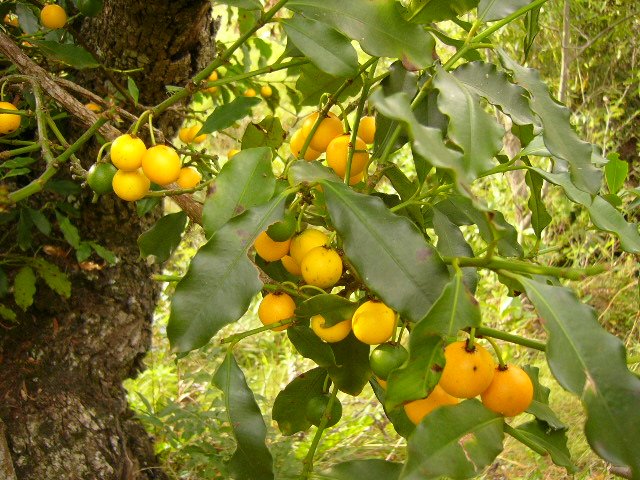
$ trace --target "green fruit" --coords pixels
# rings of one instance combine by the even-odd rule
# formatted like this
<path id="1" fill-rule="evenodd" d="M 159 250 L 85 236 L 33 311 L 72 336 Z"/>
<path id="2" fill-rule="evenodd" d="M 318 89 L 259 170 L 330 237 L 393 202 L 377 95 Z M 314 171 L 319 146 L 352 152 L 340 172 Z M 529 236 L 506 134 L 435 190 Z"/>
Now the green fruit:
<path id="1" fill-rule="evenodd" d="M 392 371 L 402 366 L 407 360 L 409 356 L 408 352 L 403 346 L 396 343 L 388 342 L 390 343 L 381 344 L 373 350 L 370 356 L 370 365 L 373 372 L 377 377 L 386 380 L 391 372 Z"/>
<path id="2" fill-rule="evenodd" d="M 268 227 L 267 231 L 267 235 L 273 240 L 278 242 L 282 242 L 287 240 L 293 236 L 295 232 L 296 226 L 296 218 L 293 212 L 287 211 L 283 220 L 275 223 Z"/>
<path id="3" fill-rule="evenodd" d="M 99 14 L 103 7 L 103 0 L 77 0 L 77 7 L 80 12 L 84 15 L 89 17 L 93 17 Z"/>
<path id="4" fill-rule="evenodd" d="M 306 418 L 312 425 L 319 426 L 328 403 L 330 399 L 330 395 L 324 394 L 310 399 L 306 407 Z M 336 397 L 333 402 L 326 427 L 330 427 L 336 424 L 340 420 L 342 413 L 342 406 L 339 400 Z"/>
<path id="5" fill-rule="evenodd" d="M 113 191 L 112 184 L 113 178 L 117 171 L 116 167 L 109 163 L 99 163 L 94 165 L 88 170 L 87 182 L 91 189 L 98 194 L 105 194 Z"/>

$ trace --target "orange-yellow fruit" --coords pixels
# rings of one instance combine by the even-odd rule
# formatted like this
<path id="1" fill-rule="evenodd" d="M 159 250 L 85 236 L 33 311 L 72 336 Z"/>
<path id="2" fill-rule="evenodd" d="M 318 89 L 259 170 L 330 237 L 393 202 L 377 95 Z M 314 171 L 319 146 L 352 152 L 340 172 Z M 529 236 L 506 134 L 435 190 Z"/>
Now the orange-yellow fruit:
<path id="1" fill-rule="evenodd" d="M 291 274 L 296 276 L 300 276 L 302 272 L 299 264 L 289 255 L 284 255 L 280 260 L 286 270 Z"/>
<path id="2" fill-rule="evenodd" d="M 339 177 L 344 178 L 346 172 L 351 134 L 345 134 L 336 138 L 328 145 L 326 153 L 327 164 L 334 170 Z M 356 137 L 355 151 L 352 160 L 350 175 L 352 178 L 362 172 L 366 166 L 370 156 L 366 150 L 366 145 L 362 139 Z"/>
<path id="3" fill-rule="evenodd" d="M 474 352 L 467 351 L 467 341 L 460 341 L 449 344 L 445 349 L 445 355 L 446 363 L 439 382 L 441 387 L 452 396 L 459 398 L 473 398 L 485 391 L 494 377 L 495 363 L 490 353 L 479 344 L 474 343 Z"/>
<path id="4" fill-rule="evenodd" d="M 305 142 L 306 138 L 302 132 L 302 130 L 297 130 L 292 136 L 290 142 L 290 149 L 292 154 L 295 158 L 299 158 L 300 152 Z M 322 153 L 314 150 L 309 146 L 305 152 L 304 159 L 308 161 L 316 160 Z"/>
<path id="5" fill-rule="evenodd" d="M 392 337 L 396 324 L 395 312 L 383 303 L 379 301 L 370 300 L 359 306 L 352 318 L 352 327 L 355 337 L 365 344 L 374 345 L 386 342 Z"/>
<path id="6" fill-rule="evenodd" d="M 115 194 L 120 198 L 127 201 L 136 201 L 142 199 L 149 192 L 150 184 L 149 180 L 140 169 L 133 171 L 128 171 L 118 170 L 115 174 L 113 178 L 112 184 Z"/>
<path id="7" fill-rule="evenodd" d="M 164 186 L 176 181 L 180 175 L 181 167 L 181 161 L 177 152 L 171 147 L 164 145 L 157 145 L 147 150 L 142 158 L 142 168 L 146 176 L 153 182 L 159 185 Z"/>
<path id="8" fill-rule="evenodd" d="M 237 154 L 240 153 L 240 150 L 236 149 L 230 149 L 227 154 L 227 158 L 230 159 Z"/>
<path id="9" fill-rule="evenodd" d="M 147 150 L 145 144 L 140 138 L 134 137 L 128 134 L 124 134 L 116 138 L 112 143 L 110 153 L 112 163 L 119 169 L 125 171 L 136 171 L 142 164 L 142 158 Z"/>
<path id="10" fill-rule="evenodd" d="M 257 92 L 252 88 L 247 88 L 249 89 L 245 90 L 244 95 L 246 97 L 253 97 L 257 96 Z"/>
<path id="11" fill-rule="evenodd" d="M 10 26 L 15 27 L 19 27 L 19 20 L 17 15 L 10 13 L 9 13 L 5 15 L 4 19 L 4 23 Z"/>
<path id="12" fill-rule="evenodd" d="M 6 113 L 0 113 L 0 135 L 3 135 L 14 132 L 16 130 L 20 127 L 21 120 L 21 116 L 16 114 Z M 0 109 L 13 110 L 19 110 L 14 105 L 8 102 L 0 102 Z"/>
<path id="13" fill-rule="evenodd" d="M 295 307 L 295 303 L 291 297 L 287 294 L 278 292 L 279 293 L 271 293 L 265 296 L 261 302 L 258 311 L 259 318 L 263 325 L 270 325 L 282 320 L 294 317 Z M 284 325 L 272 329 L 275 331 L 281 331 L 287 328 L 290 325 Z"/>
<path id="14" fill-rule="evenodd" d="M 84 105 L 89 110 L 95 113 L 99 113 L 102 112 L 102 107 L 96 103 L 90 102 Z"/>
<path id="15" fill-rule="evenodd" d="M 358 130 L 357 136 L 363 140 L 366 144 L 370 144 L 374 143 L 375 133 L 376 130 L 375 117 L 371 116 L 365 116 L 361 118 Z"/>
<path id="16" fill-rule="evenodd" d="M 279 260 L 289 253 L 289 248 L 291 241 L 291 239 L 281 242 L 276 242 L 269 237 L 265 231 L 260 234 L 255 241 L 254 246 L 259 256 L 269 262 L 275 261 Z"/>
<path id="17" fill-rule="evenodd" d="M 67 19 L 67 15 L 64 9 L 58 5 L 53 4 L 49 4 L 42 8 L 40 16 L 41 22 L 44 27 L 51 29 L 58 29 L 63 27 L 66 23 Z"/>
<path id="18" fill-rule="evenodd" d="M 332 140 L 343 133 L 343 127 L 341 122 L 335 114 L 329 113 L 327 117 L 322 120 L 319 125 L 310 142 L 310 147 L 319 152 L 323 152 L 326 151 L 329 144 Z M 308 116 L 303 123 L 301 130 L 304 138 L 308 137 L 318 117 L 319 112 L 315 112 Z"/>
<path id="19" fill-rule="evenodd" d="M 425 398 L 410 402 L 404 405 L 405 412 L 412 422 L 417 425 L 427 415 L 437 408 L 444 405 L 456 405 L 460 400 L 450 395 L 438 385 L 436 385 L 431 393 Z"/>
<path id="20" fill-rule="evenodd" d="M 303 278 L 307 284 L 316 286 L 324 289 L 332 287 L 337 283 L 341 276 L 343 266 L 341 256 L 334 250 L 325 246 L 320 246 L 312 249 L 304 256 L 300 265 Z"/>
<path id="21" fill-rule="evenodd" d="M 326 342 L 331 343 L 338 342 L 346 338 L 351 330 L 351 320 L 350 318 L 329 327 L 325 327 L 325 319 L 320 315 L 311 316 L 311 327 L 318 337 L 319 337 Z"/>
<path id="22" fill-rule="evenodd" d="M 360 173 L 356 175 L 351 177 L 348 184 L 352 186 L 360 182 L 364 179 L 364 172 L 360 172 Z"/>
<path id="23" fill-rule="evenodd" d="M 183 167 L 180 171 L 179 177 L 176 182 L 180 188 L 192 188 L 198 185 L 202 178 L 201 174 L 193 167 Z"/>
<path id="24" fill-rule="evenodd" d="M 179 137 L 182 142 L 187 143 L 194 143 L 198 144 L 203 142 L 206 138 L 206 134 L 196 135 L 202 127 L 201 125 L 195 125 L 188 127 L 184 127 L 179 130 Z"/>
<path id="25" fill-rule="evenodd" d="M 499 366 L 496 369 L 492 381 L 489 386 L 481 395 L 482 402 L 486 407 L 495 412 L 505 416 L 515 416 L 525 411 L 529 406 L 533 399 L 534 389 L 533 384 L 528 374 L 520 368 L 514 365 L 507 365 L 506 370 L 501 370 Z"/>
<path id="26" fill-rule="evenodd" d="M 328 240 L 328 236 L 319 230 L 309 228 L 292 238 L 289 254 L 298 265 L 301 265 L 304 257 L 309 251 L 316 247 L 322 246 L 326 244 Z"/>
<path id="27" fill-rule="evenodd" d="M 272 96 L 273 92 L 272 88 L 268 85 L 265 85 L 261 87 L 261 95 L 266 98 Z"/>
<path id="28" fill-rule="evenodd" d="M 208 81 L 215 81 L 219 79 L 218 74 L 215 70 L 208 76 Z M 205 92 L 213 94 L 217 93 L 218 89 L 218 86 L 211 86 L 213 87 L 209 87 L 204 90 Z"/>

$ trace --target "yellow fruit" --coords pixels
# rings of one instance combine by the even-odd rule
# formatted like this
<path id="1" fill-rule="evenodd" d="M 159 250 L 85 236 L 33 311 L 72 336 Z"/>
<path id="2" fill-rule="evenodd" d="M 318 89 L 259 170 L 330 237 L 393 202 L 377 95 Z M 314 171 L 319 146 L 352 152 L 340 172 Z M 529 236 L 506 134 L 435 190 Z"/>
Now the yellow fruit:
<path id="1" fill-rule="evenodd" d="M 134 201 L 142 199 L 149 192 L 150 184 L 149 180 L 140 169 L 133 171 L 128 171 L 118 170 L 114 175 L 112 183 L 113 189 L 117 196 L 126 201 Z"/>
<path id="2" fill-rule="evenodd" d="M 200 130 L 202 126 L 200 125 L 193 125 L 193 126 L 181 128 L 179 131 L 179 137 L 182 142 L 187 143 L 194 143 L 198 144 L 203 142 L 206 138 L 206 134 L 196 135 Z"/>
<path id="3" fill-rule="evenodd" d="M 301 269 L 299 264 L 289 255 L 284 255 L 280 260 L 286 270 L 291 274 L 297 276 L 301 276 Z"/>
<path id="4" fill-rule="evenodd" d="M 319 337 L 326 342 L 331 343 L 338 342 L 346 338 L 351 330 L 351 320 L 350 318 L 329 327 L 324 327 L 325 323 L 325 319 L 320 315 L 311 316 L 311 327 L 318 337 Z"/>
<path id="5" fill-rule="evenodd" d="M 291 138 L 290 143 L 290 149 L 292 154 L 295 158 L 299 158 L 300 152 L 305 142 L 306 138 L 302 132 L 302 130 L 297 130 Z M 316 160 L 322 153 L 314 150 L 309 146 L 305 152 L 304 159 L 308 161 Z"/>
<path id="6" fill-rule="evenodd" d="M 208 93 L 215 94 L 218 90 L 218 86 L 211 86 L 213 87 L 206 88 L 204 91 Z M 218 73 L 215 71 L 213 71 L 208 78 L 208 81 L 214 81 L 218 80 Z"/>
<path id="7" fill-rule="evenodd" d="M 259 318 L 263 325 L 270 325 L 282 320 L 294 317 L 295 307 L 295 303 L 291 297 L 287 294 L 278 292 L 279 293 L 271 293 L 265 296 L 261 302 L 258 311 Z M 275 331 L 281 331 L 289 327 L 289 325 L 284 325 L 272 329 Z"/>
<path id="8" fill-rule="evenodd" d="M 136 171 L 142 164 L 142 158 L 147 150 L 145 144 L 140 138 L 134 137 L 128 134 L 124 134 L 116 138 L 112 143 L 110 153 L 112 163 L 119 169 L 125 171 Z"/>
<path id="9" fill-rule="evenodd" d="M 446 363 L 439 383 L 444 390 L 451 395 L 458 398 L 473 398 L 486 390 L 494 377 L 495 363 L 490 353 L 476 342 L 472 352 L 467 351 L 467 341 L 460 341 L 449 344 L 445 349 L 445 357 Z"/>
<path id="10" fill-rule="evenodd" d="M 185 167 L 180 170 L 179 176 L 176 182 L 180 188 L 192 188 L 198 185 L 201 180 L 202 176 L 195 168 L 191 167 Z"/>
<path id="11" fill-rule="evenodd" d="M 360 173 L 356 175 L 351 177 L 348 184 L 352 186 L 360 182 L 364 179 L 364 172 L 360 172 Z"/>
<path id="12" fill-rule="evenodd" d="M 53 4 L 49 4 L 42 8 L 40 16 L 41 22 L 44 27 L 51 29 L 57 29 L 61 28 L 65 25 L 67 20 L 67 16 L 65 10 L 58 5 Z"/>
<path id="13" fill-rule="evenodd" d="M 352 319 L 352 327 L 354 334 L 361 342 L 371 345 L 380 344 L 388 341 L 392 336 L 396 326 L 395 312 L 380 301 L 371 300 L 362 304 L 355 312 Z"/>
<path id="14" fill-rule="evenodd" d="M 261 87 L 261 95 L 266 98 L 270 97 L 273 93 L 272 89 L 269 85 L 265 85 Z"/>
<path id="15" fill-rule="evenodd" d="M 99 113 L 102 112 L 102 107 L 96 103 L 90 102 L 84 105 L 89 110 L 95 113 Z"/>
<path id="16" fill-rule="evenodd" d="M 291 241 L 291 239 L 281 242 L 276 242 L 269 237 L 265 231 L 260 234 L 255 241 L 254 246 L 259 256 L 269 262 L 280 260 L 283 257 L 289 253 L 289 248 Z"/>
<path id="17" fill-rule="evenodd" d="M 292 238 L 290 249 L 290 255 L 297 264 L 301 265 L 304 257 L 309 251 L 316 247 L 322 246 L 326 244 L 328 240 L 328 236 L 319 230 L 309 228 Z"/>
<path id="18" fill-rule="evenodd" d="M 336 173 L 339 177 L 344 178 L 346 171 L 348 157 L 348 153 L 351 135 L 345 134 L 334 139 L 327 148 L 326 155 L 327 163 Z M 356 141 L 355 150 L 363 150 L 360 152 L 355 152 L 352 159 L 350 175 L 352 177 L 356 176 L 362 172 L 366 166 L 370 156 L 366 150 L 366 145 L 362 139 L 356 136 Z"/>
<path id="19" fill-rule="evenodd" d="M 361 118 L 358 130 L 357 136 L 363 140 L 366 144 L 370 144 L 374 143 L 375 133 L 376 130 L 375 117 L 371 116 L 366 116 Z"/>
<path id="20" fill-rule="evenodd" d="M 257 95 L 256 91 L 252 88 L 247 88 L 249 89 L 245 90 L 244 95 L 246 97 L 254 97 Z"/>
<path id="21" fill-rule="evenodd" d="M 164 145 L 157 145 L 147 150 L 142 159 L 142 168 L 146 176 L 153 182 L 159 185 L 164 186 L 176 181 L 180 175 L 181 167 L 181 161 L 177 152 L 171 147 Z"/>
<path id="22" fill-rule="evenodd" d="M 481 395 L 482 402 L 486 407 L 495 412 L 505 416 L 515 416 L 525 411 L 529 406 L 533 399 L 534 389 L 532 381 L 526 372 L 520 368 L 514 365 L 507 365 L 505 369 L 496 368 L 491 384 Z"/>
<path id="23" fill-rule="evenodd" d="M 18 16 L 14 14 L 9 13 L 5 15 L 4 19 L 4 23 L 10 26 L 15 27 L 19 27 L 19 21 Z"/>
<path id="24" fill-rule="evenodd" d="M 310 143 L 310 147 L 319 152 L 325 152 L 330 142 L 335 138 L 339 136 L 343 133 L 343 127 L 341 122 L 335 114 L 329 113 L 327 117 L 322 120 L 312 138 Z M 308 116 L 303 123 L 301 130 L 304 138 L 308 137 L 318 117 L 319 112 L 315 112 Z"/>
<path id="25" fill-rule="evenodd" d="M 307 284 L 316 286 L 324 289 L 332 287 L 337 283 L 341 276 L 343 266 L 341 256 L 334 250 L 325 246 L 320 246 L 312 249 L 304 256 L 300 265 L 303 278 Z"/>
<path id="26" fill-rule="evenodd" d="M 410 402 L 404 405 L 405 412 L 412 422 L 417 425 L 427 415 L 437 408 L 444 405 L 456 405 L 460 400 L 450 395 L 438 385 L 436 385 L 431 393 L 425 398 Z"/>
<path id="27" fill-rule="evenodd" d="M 227 158 L 230 159 L 237 154 L 240 153 L 240 150 L 236 149 L 230 149 L 227 154 Z"/>
<path id="28" fill-rule="evenodd" d="M 21 121 L 21 116 L 16 114 L 4 113 L 0 113 L 0 135 L 4 135 L 13 132 L 19 128 Z M 0 102 L 0 109 L 13 110 L 19 110 L 14 105 L 8 102 Z"/>

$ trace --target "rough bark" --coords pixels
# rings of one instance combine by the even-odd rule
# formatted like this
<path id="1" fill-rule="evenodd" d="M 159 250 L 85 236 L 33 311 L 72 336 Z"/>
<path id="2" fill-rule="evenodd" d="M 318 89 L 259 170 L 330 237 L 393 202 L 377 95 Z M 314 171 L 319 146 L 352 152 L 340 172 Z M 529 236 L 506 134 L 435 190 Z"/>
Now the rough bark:
<path id="1" fill-rule="evenodd" d="M 127 407 L 122 381 L 133 376 L 142 369 L 142 359 L 150 345 L 152 316 L 158 289 L 148 278 L 154 270 L 138 257 L 136 238 L 157 219 L 157 212 L 139 220 L 133 206 L 108 195 L 93 205 L 88 194 L 77 201 L 82 216 L 74 220 L 83 238 L 93 240 L 115 252 L 119 259 L 118 265 L 94 270 L 80 268 L 72 255 L 50 257 L 72 280 L 72 297 L 66 301 L 39 283 L 35 302 L 13 330 L 0 330 L 0 425 L 4 424 L 6 432 L 0 431 L 0 448 L 6 442 L 18 480 L 133 479 L 167 478 L 158 467 L 149 438 Z M 77 38 L 98 54 L 105 65 L 118 68 L 145 68 L 136 78 L 143 103 L 152 104 L 166 96 L 165 84 L 180 85 L 214 56 L 214 27 L 208 1 L 195 0 L 131 2 L 124 0 L 108 0 L 100 17 L 85 20 Z M 90 89 L 106 93 L 107 86 L 100 75 L 86 75 L 82 82 Z M 164 128 L 175 128 L 175 117 L 164 118 Z"/>

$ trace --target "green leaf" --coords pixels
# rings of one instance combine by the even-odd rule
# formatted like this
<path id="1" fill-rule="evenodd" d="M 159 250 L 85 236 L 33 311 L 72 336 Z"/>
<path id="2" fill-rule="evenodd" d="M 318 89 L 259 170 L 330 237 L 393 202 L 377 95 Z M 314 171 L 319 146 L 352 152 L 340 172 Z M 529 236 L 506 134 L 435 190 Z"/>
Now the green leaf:
<path id="1" fill-rule="evenodd" d="M 250 115 L 253 107 L 260 103 L 262 99 L 255 97 L 247 97 L 243 96 L 236 98 L 229 103 L 224 104 L 218 107 L 207 117 L 200 130 L 196 135 L 207 134 L 222 130 L 231 126 L 236 122 Z"/>
<path id="2" fill-rule="evenodd" d="M 7 307 L 1 304 L 0 305 L 0 317 L 8 321 L 15 321 L 17 317 L 16 313 Z"/>
<path id="3" fill-rule="evenodd" d="M 411 332 L 409 350 L 410 356 L 406 366 L 394 370 L 389 374 L 384 402 L 386 409 L 392 410 L 406 402 L 427 397 L 438 382 L 445 364 L 443 342 L 440 336 L 429 333 L 423 328 L 417 331 L 418 327 Z"/>
<path id="4" fill-rule="evenodd" d="M 166 262 L 179 244 L 188 219 L 187 214 L 181 211 L 179 212 L 166 215 L 161 218 L 148 230 L 139 236 L 137 242 L 142 256 L 146 257 L 151 255 L 155 256 L 159 263 Z"/>
<path id="5" fill-rule="evenodd" d="M 542 198 L 542 189 L 544 181 L 540 175 L 534 171 L 528 170 L 525 175 L 525 181 L 530 190 L 530 194 L 528 204 L 531 214 L 531 224 L 538 239 L 540 239 L 542 235 L 542 231 L 550 224 L 552 219 L 547 210 Z"/>
<path id="6" fill-rule="evenodd" d="M 534 420 L 521 425 L 514 429 L 506 426 L 505 431 L 519 440 L 519 437 L 523 437 L 528 442 L 536 446 L 538 449 L 548 453 L 555 464 L 564 467 L 570 472 L 574 472 L 577 470 L 571 459 L 571 455 L 567 446 L 567 435 L 565 430 L 551 430 L 547 428 L 547 424 L 538 420 Z"/>
<path id="7" fill-rule="evenodd" d="M 26 209 L 30 216 L 33 223 L 40 232 L 47 236 L 51 234 L 51 225 L 49 221 L 45 215 L 39 210 L 37 210 L 27 207 Z"/>
<path id="8" fill-rule="evenodd" d="M 33 222 L 29 213 L 26 208 L 20 208 L 20 215 L 18 225 L 17 243 L 21 250 L 26 251 L 31 247 L 32 243 L 32 232 Z"/>
<path id="9" fill-rule="evenodd" d="M 34 163 L 36 159 L 29 157 L 17 157 L 6 161 L 0 164 L 0 168 L 12 169 L 17 168 L 25 167 Z"/>
<path id="10" fill-rule="evenodd" d="M 566 430 L 567 426 L 561 421 L 549 406 L 549 399 L 550 389 L 539 383 L 539 368 L 528 365 L 524 365 L 523 369 L 531 378 L 534 388 L 534 393 L 532 402 L 526 411 L 534 415 L 539 420 L 546 423 L 552 430 Z"/>
<path id="11" fill-rule="evenodd" d="M 232 477 L 238 480 L 274 480 L 273 465 L 273 458 L 265 443 L 266 439 L 266 426 L 252 392 L 248 386 L 243 372 L 238 366 L 231 350 L 228 350 L 224 360 L 215 373 L 213 379 L 214 384 L 223 392 L 227 416 L 237 447 L 231 458 L 226 462 Z"/>
<path id="12" fill-rule="evenodd" d="M 232 218 L 250 208 L 268 201 L 272 196 L 275 189 L 275 178 L 271 168 L 272 152 L 268 147 L 242 150 L 223 166 L 212 187 L 213 193 L 206 200 L 203 209 L 203 227 L 207 236 L 211 236 L 221 227 Z"/>
<path id="13" fill-rule="evenodd" d="M 299 50 L 313 62 L 318 68 L 331 75 L 339 77 L 355 76 L 358 71 L 358 59 L 357 54 L 349 39 L 335 29 L 324 23 L 302 17 L 295 14 L 292 18 L 282 20 L 281 23 L 284 27 L 287 36 Z"/>
<path id="14" fill-rule="evenodd" d="M 8 278 L 5 272 L 1 267 L 0 270 L 0 298 L 4 297 L 8 292 L 9 288 L 9 283 Z"/>
<path id="15" fill-rule="evenodd" d="M 89 242 L 82 241 L 76 250 L 76 259 L 78 263 L 84 262 L 86 260 L 91 256 L 92 250 L 91 246 Z"/>
<path id="16" fill-rule="evenodd" d="M 421 320 L 442 291 L 448 279 L 447 269 L 431 245 L 427 243 L 422 235 L 408 219 L 390 213 L 380 198 L 356 193 L 344 184 L 321 180 L 331 220 L 343 241 L 343 245 L 346 255 L 368 287 L 388 305 L 406 318 L 415 322 Z"/>
<path id="17" fill-rule="evenodd" d="M 390 462 L 380 459 L 362 459 L 360 460 L 353 460 L 337 464 L 333 466 L 329 469 L 315 475 L 319 480 L 352 480 L 357 479 L 378 480 L 398 480 L 403 465 L 399 463 Z"/>
<path id="18" fill-rule="evenodd" d="M 325 320 L 325 327 L 329 327 L 341 322 L 352 317 L 358 305 L 340 296 L 331 294 L 320 294 L 306 300 L 297 307 L 296 312 L 296 316 L 309 318 L 315 315 L 322 315 Z"/>
<path id="19" fill-rule="evenodd" d="M 323 165 L 319 162 L 308 162 L 303 160 L 299 160 L 292 163 L 289 169 L 289 181 L 293 186 L 302 183 L 314 183 L 323 179 L 340 182 L 340 180 L 333 170 Z"/>
<path id="20" fill-rule="evenodd" d="M 72 44 L 62 44 L 54 41 L 38 40 L 34 40 L 31 42 L 40 49 L 44 55 L 54 60 L 62 62 L 79 70 L 85 69 L 98 68 L 100 64 L 90 53 L 80 46 Z"/>
<path id="21" fill-rule="evenodd" d="M 455 79 L 462 83 L 470 90 L 476 94 L 483 97 L 490 103 L 499 107 L 502 112 L 510 116 L 515 123 L 520 125 L 537 124 L 538 122 L 528 103 L 528 96 L 526 90 L 510 82 L 506 74 L 498 69 L 494 64 L 482 62 L 464 63 L 453 72 Z"/>
<path id="22" fill-rule="evenodd" d="M 369 345 L 360 342 L 351 332 L 345 339 L 339 342 L 329 344 L 334 354 L 336 365 L 328 368 L 327 370 L 332 380 L 341 391 L 355 396 L 359 395 L 371 376 L 371 372 L 369 364 Z"/>
<path id="23" fill-rule="evenodd" d="M 526 62 L 528 60 L 530 52 L 536 37 L 540 30 L 539 20 L 539 16 L 542 5 L 541 5 L 526 13 L 524 20 L 526 35 L 524 41 L 524 57 L 523 62 Z"/>
<path id="24" fill-rule="evenodd" d="M 33 302 L 33 297 L 36 291 L 36 277 L 34 271 L 28 266 L 24 266 L 19 270 L 14 279 L 14 296 L 16 304 L 25 311 Z"/>
<path id="25" fill-rule="evenodd" d="M 287 329 L 287 334 L 289 339 L 299 353 L 304 357 L 310 359 L 320 366 L 325 368 L 336 365 L 336 361 L 331 347 L 320 339 L 309 327 L 303 326 L 292 326 Z"/>
<path id="26" fill-rule="evenodd" d="M 39 19 L 35 12 L 33 7 L 24 3 L 16 3 L 16 14 L 18 15 L 20 27 L 26 34 L 32 34 L 37 32 L 40 28 L 40 24 Z"/>
<path id="27" fill-rule="evenodd" d="M 433 214 L 432 221 L 434 230 L 438 238 L 437 249 L 440 254 L 444 256 L 457 257 L 473 257 L 474 253 L 471 247 L 465 239 L 460 227 L 456 225 L 445 215 L 437 209 L 433 209 Z M 461 269 L 463 273 L 463 279 L 466 286 L 471 293 L 475 292 L 478 282 L 478 276 L 477 269 L 473 267 L 465 267 Z M 448 266 L 449 271 L 452 275 L 455 269 L 451 266 Z"/>
<path id="28" fill-rule="evenodd" d="M 570 123 L 570 111 L 552 98 L 548 87 L 540 78 L 540 74 L 535 70 L 523 67 L 507 56 L 504 52 L 500 51 L 500 57 L 504 66 L 513 73 L 514 80 L 531 93 L 529 102 L 532 109 L 539 117 L 543 127 L 543 137 L 545 145 L 557 161 L 568 162 L 572 180 L 579 189 L 595 195 L 600 190 L 601 180 L 601 172 L 591 164 L 592 148 L 590 144 L 580 140 Z"/>
<path id="29" fill-rule="evenodd" d="M 586 207 L 592 221 L 595 226 L 602 230 L 615 234 L 620 240 L 621 246 L 626 252 L 636 253 L 640 253 L 640 235 L 637 228 L 634 224 L 627 223 L 622 214 L 603 198 L 599 196 L 594 197 L 576 187 L 571 180 L 568 173 L 550 173 L 538 168 L 533 167 L 529 170 L 535 171 L 551 183 L 561 186 L 570 200 Z"/>
<path id="30" fill-rule="evenodd" d="M 115 253 L 103 246 L 102 246 L 95 242 L 88 242 L 91 247 L 99 256 L 110 264 L 113 265 L 117 263 L 117 258 Z"/>
<path id="31" fill-rule="evenodd" d="M 296 94 L 301 105 L 317 106 L 322 96 L 326 93 L 332 93 L 339 89 L 348 78 L 346 77 L 335 77 L 324 72 L 312 64 L 307 64 L 302 67 L 300 75 L 296 83 Z M 362 80 L 361 76 L 356 76 L 350 85 L 344 91 L 341 98 L 356 95 L 362 87 Z"/>
<path id="32" fill-rule="evenodd" d="M 439 67 L 434 78 L 434 86 L 439 92 L 437 103 L 439 110 L 449 118 L 448 137 L 464 151 L 461 162 L 468 178 L 475 179 L 483 172 L 492 168 L 495 164 L 494 157 L 502 147 L 502 139 L 505 130 L 496 122 L 495 118 L 488 114 L 480 103 L 478 95 L 451 74 Z"/>
<path id="33" fill-rule="evenodd" d="M 346 2 L 339 0 L 292 0 L 287 3 L 288 8 L 305 16 L 332 26 L 350 38 L 359 42 L 363 50 L 370 55 L 378 57 L 406 58 L 412 63 L 422 68 L 432 64 L 433 60 L 431 54 L 435 45 L 434 39 L 418 25 L 409 23 L 402 17 L 400 9 L 396 2 L 361 0 L 353 0 Z"/>
<path id="34" fill-rule="evenodd" d="M 281 146 L 286 137 L 286 133 L 282 127 L 279 118 L 271 116 L 267 116 L 257 124 L 251 122 L 247 127 L 242 138 L 241 149 L 243 151 L 247 149 L 259 147 L 269 147 L 275 150 Z"/>
<path id="35" fill-rule="evenodd" d="M 478 0 L 412 0 L 409 5 L 409 19 L 414 22 L 426 24 L 438 21 L 452 19 L 472 9 L 478 4 Z"/>
<path id="36" fill-rule="evenodd" d="M 65 298 L 69 298 L 71 294 L 71 283 L 66 274 L 59 270 L 57 266 L 42 259 L 35 259 L 31 264 L 38 274 L 53 291 Z"/>
<path id="37" fill-rule="evenodd" d="M 70 221 L 67 217 L 56 211 L 56 218 L 60 229 L 65 239 L 72 247 L 76 249 L 80 248 L 80 236 L 77 229 Z"/>
<path id="38" fill-rule="evenodd" d="M 191 261 L 187 273 L 177 285 L 171 306 L 167 332 L 173 351 L 178 352 L 187 352 L 205 345 L 223 326 L 236 321 L 245 313 L 252 299 L 262 287 L 258 271 L 248 258 L 247 253 L 257 237 L 267 226 L 283 217 L 286 194 L 282 194 L 268 203 L 251 209 L 233 219 L 217 231 L 198 251 Z"/>
<path id="39" fill-rule="evenodd" d="M 619 154 L 614 152 L 609 154 L 607 157 L 608 161 L 604 168 L 607 185 L 610 193 L 615 194 L 623 187 L 628 174 L 629 164 L 625 161 L 620 159 Z"/>
<path id="40" fill-rule="evenodd" d="M 402 437 L 407 438 L 412 433 L 415 428 L 415 426 L 408 417 L 403 407 L 401 406 L 391 409 L 386 408 L 385 404 L 386 402 L 386 392 L 378 382 L 376 377 L 372 377 L 369 382 L 387 417 L 392 424 L 396 432 Z"/>
<path id="41" fill-rule="evenodd" d="M 531 3 L 532 0 L 480 0 L 478 7 L 478 19 L 485 22 L 489 22 L 502 19 L 513 13 L 523 7 Z"/>
<path id="42" fill-rule="evenodd" d="M 302 432 L 307 430 L 311 427 L 311 423 L 306 419 L 305 408 L 304 408 L 310 399 L 323 393 L 323 387 L 327 374 L 326 369 L 318 367 L 301 374 L 286 386 L 283 390 L 278 393 L 273 405 L 272 417 L 278 424 L 278 428 L 283 435 L 291 435 L 298 432 Z"/>
<path id="43" fill-rule="evenodd" d="M 128 76 L 127 79 L 127 88 L 129 93 L 133 99 L 136 106 L 138 105 L 139 95 L 139 90 L 135 82 L 132 77 Z"/>
<path id="44" fill-rule="evenodd" d="M 585 428 L 586 437 L 592 449 L 605 460 L 617 465 L 626 465 L 631 469 L 633 477 L 640 476 L 640 460 L 636 447 L 640 442 L 640 385 L 640 379 L 628 370 L 624 345 L 618 338 L 602 329 L 593 310 L 579 301 L 570 289 L 554 286 L 524 277 L 513 275 L 521 284 L 541 317 L 549 336 L 546 353 L 551 372 L 563 387 L 581 398 L 587 413 Z"/>
<path id="45" fill-rule="evenodd" d="M 479 474 L 485 467 L 491 463 L 502 450 L 503 432 L 504 421 L 502 417 L 484 408 L 480 402 L 474 399 L 464 401 L 458 405 L 440 407 L 425 417 L 408 439 L 407 458 L 400 480 L 417 480 L 434 479 L 445 476 L 457 479 L 472 478 Z"/>

